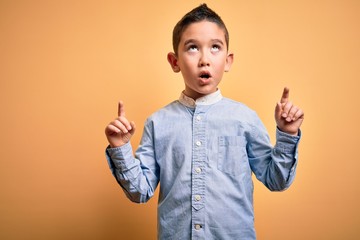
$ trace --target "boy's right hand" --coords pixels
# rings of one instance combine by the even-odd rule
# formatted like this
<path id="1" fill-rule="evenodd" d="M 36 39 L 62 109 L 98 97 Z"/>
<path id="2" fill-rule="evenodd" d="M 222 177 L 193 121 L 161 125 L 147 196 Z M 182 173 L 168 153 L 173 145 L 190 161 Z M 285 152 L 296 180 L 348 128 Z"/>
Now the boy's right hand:
<path id="1" fill-rule="evenodd" d="M 105 134 L 109 143 L 111 148 L 119 147 L 129 142 L 131 138 L 135 131 L 135 123 L 133 122 L 129 122 L 125 116 L 124 104 L 121 100 L 118 105 L 118 117 L 107 125 L 105 129 Z"/>

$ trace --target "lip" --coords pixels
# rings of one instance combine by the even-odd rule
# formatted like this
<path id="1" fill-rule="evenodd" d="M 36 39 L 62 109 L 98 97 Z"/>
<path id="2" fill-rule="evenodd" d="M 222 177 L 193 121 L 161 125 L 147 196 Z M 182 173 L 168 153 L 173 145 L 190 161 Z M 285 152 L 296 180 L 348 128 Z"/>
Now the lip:
<path id="1" fill-rule="evenodd" d="M 198 76 L 199 76 L 198 78 L 200 82 L 200 83 L 204 85 L 209 83 L 211 81 L 212 77 L 211 73 L 209 71 L 203 70 L 205 71 L 201 71 Z M 207 78 L 200 77 L 204 75 L 206 75 L 209 77 Z"/>
<path id="2" fill-rule="evenodd" d="M 200 77 L 198 78 L 200 85 L 206 85 L 210 83 L 212 79 L 211 77 L 207 78 L 202 78 Z"/>

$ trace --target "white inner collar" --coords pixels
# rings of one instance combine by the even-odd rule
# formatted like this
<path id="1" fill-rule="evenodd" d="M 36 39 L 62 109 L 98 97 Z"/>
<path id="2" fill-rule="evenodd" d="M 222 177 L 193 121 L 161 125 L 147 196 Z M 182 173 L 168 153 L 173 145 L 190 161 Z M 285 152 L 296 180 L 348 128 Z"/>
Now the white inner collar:
<path id="1" fill-rule="evenodd" d="M 179 98 L 180 103 L 181 103 L 186 106 L 191 108 L 195 108 L 198 105 L 210 105 L 215 103 L 221 100 L 222 99 L 222 95 L 219 89 L 215 92 L 199 98 L 195 100 L 190 97 L 187 96 L 182 92 Z"/>

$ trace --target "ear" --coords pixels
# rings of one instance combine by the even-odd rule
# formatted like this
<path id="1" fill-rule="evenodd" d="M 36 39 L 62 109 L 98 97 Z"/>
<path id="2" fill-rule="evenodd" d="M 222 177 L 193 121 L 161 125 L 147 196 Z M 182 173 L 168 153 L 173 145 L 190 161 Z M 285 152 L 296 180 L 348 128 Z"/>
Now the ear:
<path id="1" fill-rule="evenodd" d="M 233 53 L 229 53 L 226 59 L 226 61 L 225 70 L 223 71 L 227 72 L 229 71 L 234 60 L 234 55 Z"/>
<path id="2" fill-rule="evenodd" d="M 177 61 L 178 61 L 176 56 L 175 53 L 171 52 L 169 54 L 168 52 L 167 59 L 168 61 L 171 66 L 171 67 L 175 73 L 176 73 L 180 72 L 180 68 L 177 63 Z"/>

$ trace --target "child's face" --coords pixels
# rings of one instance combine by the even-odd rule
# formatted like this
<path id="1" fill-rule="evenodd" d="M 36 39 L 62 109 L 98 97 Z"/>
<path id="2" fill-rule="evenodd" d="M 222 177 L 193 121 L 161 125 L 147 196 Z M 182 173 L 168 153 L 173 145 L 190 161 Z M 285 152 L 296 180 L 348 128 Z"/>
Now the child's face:
<path id="1" fill-rule="evenodd" d="M 205 95 L 215 92 L 222 78 L 224 72 L 229 70 L 233 60 L 233 54 L 228 54 L 226 44 L 224 31 L 215 23 L 207 21 L 203 21 L 190 24 L 182 34 L 178 49 L 178 56 L 171 52 L 168 56 L 168 59 L 174 71 L 177 72 L 181 71 L 185 84 L 185 95 L 196 99 Z"/>

